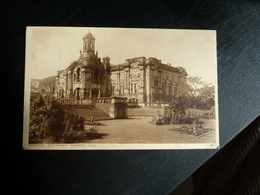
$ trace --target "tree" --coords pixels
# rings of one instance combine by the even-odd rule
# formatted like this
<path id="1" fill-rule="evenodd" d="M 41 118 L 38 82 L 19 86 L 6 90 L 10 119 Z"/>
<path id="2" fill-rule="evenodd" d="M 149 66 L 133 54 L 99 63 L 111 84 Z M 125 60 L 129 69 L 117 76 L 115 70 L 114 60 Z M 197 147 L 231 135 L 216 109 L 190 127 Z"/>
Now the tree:
<path id="1" fill-rule="evenodd" d="M 206 99 L 214 97 L 214 84 L 213 87 L 211 83 L 209 83 L 205 82 L 200 79 L 202 78 L 197 76 L 195 77 L 187 77 L 187 88 L 190 102 L 192 106 L 192 107 L 196 109 L 198 105 L 205 101 Z"/>
<path id="2" fill-rule="evenodd" d="M 201 104 L 200 108 L 203 109 L 205 109 L 210 110 L 213 105 L 214 107 L 215 103 L 215 87 L 214 85 L 210 86 L 206 86 L 208 85 L 205 86 L 201 88 L 200 89 L 200 95 L 199 95 L 201 100 Z"/>
<path id="3" fill-rule="evenodd" d="M 66 111 L 57 100 L 55 100 L 50 96 L 42 97 L 41 95 L 39 98 L 34 104 L 30 111 L 30 132 L 33 138 L 37 138 L 37 142 L 41 142 L 47 138 L 48 139 L 52 137 L 54 142 L 59 142 L 62 137 L 62 133 L 64 133 L 66 129 L 67 123 L 67 119 L 68 115 L 67 115 Z"/>
<path id="4" fill-rule="evenodd" d="M 184 98 L 183 96 L 171 96 L 169 99 L 168 104 L 170 105 L 167 107 L 165 107 L 164 112 L 164 118 L 163 116 L 164 123 L 179 123 L 180 118 L 182 118 L 179 116 L 185 115 L 185 111 L 186 109 L 185 105 Z"/>
<path id="5" fill-rule="evenodd" d="M 39 98 L 30 109 L 30 123 L 29 127 L 30 137 L 29 139 L 30 143 L 45 143 L 45 142 L 49 143 L 72 142 L 76 142 L 82 139 L 79 135 L 84 136 L 84 130 L 85 120 L 83 117 L 71 115 L 69 111 L 62 106 L 63 105 L 56 100 L 58 99 L 53 98 L 52 95 L 48 95 L 44 96 L 40 96 Z"/>

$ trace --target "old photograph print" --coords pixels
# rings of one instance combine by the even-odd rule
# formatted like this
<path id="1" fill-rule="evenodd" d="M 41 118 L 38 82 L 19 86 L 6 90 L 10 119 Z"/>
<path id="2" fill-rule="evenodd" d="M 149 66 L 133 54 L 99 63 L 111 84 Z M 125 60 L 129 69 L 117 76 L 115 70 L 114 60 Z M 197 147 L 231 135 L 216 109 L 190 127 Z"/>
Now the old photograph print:
<path id="1" fill-rule="evenodd" d="M 103 150 L 110 149 L 114 150 L 131 149 L 195 149 L 218 148 L 219 144 L 217 80 L 217 64 L 216 31 L 212 30 L 144 29 L 118 28 L 102 28 L 48 27 L 27 27 L 26 36 L 25 86 L 23 144 L 23 149 L 70 149 Z"/>

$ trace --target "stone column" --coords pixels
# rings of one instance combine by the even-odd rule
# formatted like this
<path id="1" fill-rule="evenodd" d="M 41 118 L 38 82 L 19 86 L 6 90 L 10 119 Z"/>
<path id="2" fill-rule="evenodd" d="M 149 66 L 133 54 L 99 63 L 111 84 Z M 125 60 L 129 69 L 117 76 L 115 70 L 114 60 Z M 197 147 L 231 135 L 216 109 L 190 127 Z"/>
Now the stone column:
<path id="1" fill-rule="evenodd" d="M 139 75 L 140 73 L 139 82 L 139 95 L 140 93 L 139 97 L 140 103 L 143 103 L 144 101 L 145 92 L 144 87 L 144 77 L 145 79 L 144 72 L 144 66 L 139 66 L 139 73 L 140 71 Z"/>
<path id="2" fill-rule="evenodd" d="M 58 94 L 59 87 L 59 83 L 58 85 L 59 79 L 57 75 L 56 77 L 55 83 L 55 87 L 56 97 L 60 96 Z"/>
<path id="3" fill-rule="evenodd" d="M 162 91 L 163 93 L 162 88 L 163 83 L 162 85 L 163 79 L 162 78 L 163 74 L 162 76 L 162 70 L 158 69 L 159 82 L 158 83 L 158 100 L 161 104 L 162 100 Z"/>
<path id="4" fill-rule="evenodd" d="M 92 96 L 92 88 L 90 88 L 89 91 L 89 97 L 91 100 Z"/>
<path id="5" fill-rule="evenodd" d="M 180 77 L 179 75 L 180 79 L 179 83 L 180 82 L 179 87 L 178 91 L 179 89 L 179 95 L 178 93 L 179 96 L 182 95 L 183 91 L 183 79 L 182 74 Z"/>
<path id="6" fill-rule="evenodd" d="M 67 79 L 68 81 L 67 77 L 68 78 L 67 74 L 64 76 L 65 80 L 65 86 L 64 97 L 66 97 L 67 98 L 69 93 L 68 92 L 68 84 Z"/>
<path id="7" fill-rule="evenodd" d="M 86 75 L 85 70 L 83 67 L 81 70 L 81 84 L 80 97 L 83 99 L 87 98 L 84 96 L 86 96 L 85 92 L 86 86 L 85 87 L 86 80 L 85 73 Z"/>
<path id="8" fill-rule="evenodd" d="M 129 89 L 128 93 L 130 94 L 132 90 L 131 87 L 132 87 L 131 84 L 131 68 L 129 65 L 128 78 L 128 89 Z"/>
<path id="9" fill-rule="evenodd" d="M 154 87 L 154 82 L 155 80 L 154 75 L 155 67 L 154 66 L 150 66 L 150 83 L 151 97 L 151 103 L 155 102 L 154 101 L 154 92 L 155 94 Z"/>
<path id="10" fill-rule="evenodd" d="M 182 76 L 178 75 L 178 82 L 177 93 L 178 97 L 180 95 L 181 81 L 181 77 Z"/>
<path id="11" fill-rule="evenodd" d="M 143 88 L 144 82 L 143 78 L 144 80 L 144 74 L 143 76 L 144 71 L 143 70 L 143 66 L 139 66 L 140 74 L 139 83 L 140 81 L 140 88 Z"/>
<path id="12" fill-rule="evenodd" d="M 128 74 L 129 69 L 127 68 L 123 71 L 125 71 L 125 85 L 124 83 L 125 87 L 126 93 L 129 94 L 129 88 L 128 84 L 129 76 L 129 72 Z"/>
<path id="13" fill-rule="evenodd" d="M 67 78 L 68 82 L 68 88 L 69 92 L 68 97 L 72 98 L 73 96 L 73 86 L 72 79 L 72 75 L 71 71 L 68 71 L 68 80 Z"/>
<path id="14" fill-rule="evenodd" d="M 154 92 L 155 94 L 154 90 L 155 92 L 153 85 L 151 88 L 151 104 L 154 103 Z"/>
<path id="15" fill-rule="evenodd" d="M 119 85 L 120 82 L 119 73 L 117 73 L 117 80 L 116 85 L 116 89 L 119 89 L 120 86 Z"/>
<path id="16" fill-rule="evenodd" d="M 85 73 L 85 82 L 86 94 L 87 98 L 90 94 L 90 88 L 91 74 L 90 70 L 86 70 Z"/>
<path id="17" fill-rule="evenodd" d="M 82 87 L 83 89 L 86 88 L 85 83 L 86 78 L 85 77 L 85 70 L 83 67 L 81 70 L 81 77 Z"/>
<path id="18" fill-rule="evenodd" d="M 72 88 L 71 85 L 71 71 L 68 71 L 67 74 L 68 76 L 67 77 L 68 89 L 70 90 Z"/>
<path id="19" fill-rule="evenodd" d="M 117 74 L 116 86 L 115 93 L 117 95 L 119 95 L 120 87 L 120 75 L 118 72 Z"/>
<path id="20" fill-rule="evenodd" d="M 101 86 L 99 86 L 98 91 L 99 89 L 98 94 L 98 98 L 102 97 L 101 96 Z"/>
<path id="21" fill-rule="evenodd" d="M 166 79 L 165 77 L 166 83 L 166 95 L 169 95 L 169 90 L 168 89 L 169 83 L 167 73 L 167 69 L 166 72 Z"/>
<path id="22" fill-rule="evenodd" d="M 150 79 L 151 80 L 150 78 L 151 74 L 150 76 L 151 72 L 151 67 L 149 66 L 146 70 L 146 84 L 147 98 L 147 105 L 149 106 L 151 103 L 151 83 Z"/>

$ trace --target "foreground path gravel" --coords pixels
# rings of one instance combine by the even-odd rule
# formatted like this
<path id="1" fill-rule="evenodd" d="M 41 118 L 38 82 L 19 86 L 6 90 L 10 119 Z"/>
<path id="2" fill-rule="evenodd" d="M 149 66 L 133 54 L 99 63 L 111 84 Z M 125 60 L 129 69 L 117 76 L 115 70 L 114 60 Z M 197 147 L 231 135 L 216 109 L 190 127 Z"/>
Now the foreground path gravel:
<path id="1" fill-rule="evenodd" d="M 113 120 L 100 121 L 107 126 L 98 126 L 98 132 L 103 134 L 103 138 L 99 139 L 91 140 L 90 143 L 211 143 L 215 142 L 216 135 L 214 131 L 206 135 L 199 138 L 196 138 L 186 134 L 175 132 L 168 130 L 172 125 L 157 125 L 149 123 L 151 117 L 123 119 Z M 214 125 L 215 121 L 208 120 L 204 126 L 212 128 L 212 124 Z"/>

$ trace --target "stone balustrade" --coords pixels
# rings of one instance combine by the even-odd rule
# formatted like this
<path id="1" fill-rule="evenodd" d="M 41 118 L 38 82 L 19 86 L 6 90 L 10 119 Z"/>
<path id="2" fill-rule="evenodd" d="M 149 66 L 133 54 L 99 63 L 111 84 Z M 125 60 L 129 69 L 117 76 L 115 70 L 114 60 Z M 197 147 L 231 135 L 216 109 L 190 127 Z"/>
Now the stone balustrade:
<path id="1" fill-rule="evenodd" d="M 77 104 L 93 105 L 95 104 L 95 101 L 91 99 L 83 99 L 67 98 L 61 98 L 57 100 L 62 104 L 68 105 Z"/>
<path id="2" fill-rule="evenodd" d="M 96 101 L 96 103 L 101 103 L 99 104 L 106 103 L 125 103 L 127 102 L 127 98 L 119 97 L 100 97 L 102 98 L 97 98 Z"/>
<path id="3" fill-rule="evenodd" d="M 103 97 L 105 98 L 100 97 L 102 98 L 90 99 L 80 99 L 68 98 L 64 98 L 58 99 L 59 102 L 65 105 L 75 105 L 79 104 L 86 105 L 92 105 L 100 109 L 104 112 L 108 114 L 111 118 L 118 118 L 116 119 L 123 118 L 127 118 L 127 98 L 115 97 Z"/>

